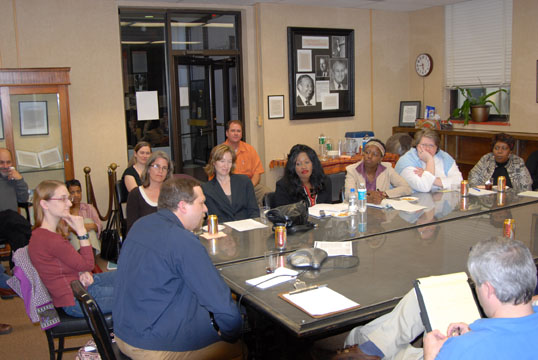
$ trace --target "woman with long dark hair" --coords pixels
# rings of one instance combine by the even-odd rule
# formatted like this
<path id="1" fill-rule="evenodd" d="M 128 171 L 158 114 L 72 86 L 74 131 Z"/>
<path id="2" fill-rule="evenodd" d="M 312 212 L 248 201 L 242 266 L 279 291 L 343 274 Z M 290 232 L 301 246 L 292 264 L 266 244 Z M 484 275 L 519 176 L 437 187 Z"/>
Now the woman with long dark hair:
<path id="1" fill-rule="evenodd" d="M 322 166 L 314 150 L 306 145 L 298 144 L 292 147 L 289 154 L 283 176 L 276 184 L 275 199 L 276 207 L 301 201 L 305 201 L 309 207 L 319 203 L 332 203 L 331 185 L 331 181 L 324 173 Z"/>
<path id="2" fill-rule="evenodd" d="M 49 293 L 55 307 L 61 307 L 69 315 L 83 318 L 83 313 L 73 295 L 70 284 L 74 280 L 80 280 L 97 302 L 103 313 L 111 313 L 114 300 L 113 293 L 115 272 L 108 272 L 92 275 L 90 271 L 94 268 L 94 257 L 83 217 L 71 214 L 70 209 L 72 204 L 70 195 L 65 185 L 61 182 L 53 180 L 44 180 L 35 189 L 33 204 L 35 224 L 28 248 L 28 253 L 32 263 Z M 61 235 L 62 221 L 72 228 L 76 234 L 80 247 L 79 253 L 75 250 L 68 240 Z"/>

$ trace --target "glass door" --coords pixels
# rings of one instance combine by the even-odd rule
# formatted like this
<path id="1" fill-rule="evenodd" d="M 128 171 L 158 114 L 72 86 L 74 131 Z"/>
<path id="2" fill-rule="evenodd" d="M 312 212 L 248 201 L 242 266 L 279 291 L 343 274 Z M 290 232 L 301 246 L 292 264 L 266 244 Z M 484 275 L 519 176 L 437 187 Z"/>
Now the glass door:
<path id="1" fill-rule="evenodd" d="M 216 145 L 225 141 L 225 123 L 233 118 L 238 119 L 238 105 L 236 61 L 235 57 L 219 56 L 175 56 L 177 78 L 178 110 L 177 128 L 179 132 L 179 144 L 181 151 L 181 160 L 179 164 L 179 172 L 191 175 L 203 181 L 208 180 L 202 167 L 207 164 L 211 150 Z"/>

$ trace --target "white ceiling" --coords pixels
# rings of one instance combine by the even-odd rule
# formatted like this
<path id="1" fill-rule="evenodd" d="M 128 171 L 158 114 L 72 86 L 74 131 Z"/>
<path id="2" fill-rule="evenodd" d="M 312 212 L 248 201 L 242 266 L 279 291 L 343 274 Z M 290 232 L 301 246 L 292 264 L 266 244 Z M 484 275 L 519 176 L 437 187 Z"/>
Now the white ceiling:
<path id="1" fill-rule="evenodd" d="M 392 11 L 412 11 L 424 9 L 437 6 L 442 6 L 461 2 L 469 0 L 119 0 L 123 4 L 128 3 L 141 2 L 148 3 L 152 2 L 180 4 L 184 3 L 189 5 L 196 4 L 211 4 L 243 6 L 253 5 L 257 3 L 266 3 L 285 4 L 298 5 L 319 6 L 345 8 L 355 8 L 370 9 Z"/>

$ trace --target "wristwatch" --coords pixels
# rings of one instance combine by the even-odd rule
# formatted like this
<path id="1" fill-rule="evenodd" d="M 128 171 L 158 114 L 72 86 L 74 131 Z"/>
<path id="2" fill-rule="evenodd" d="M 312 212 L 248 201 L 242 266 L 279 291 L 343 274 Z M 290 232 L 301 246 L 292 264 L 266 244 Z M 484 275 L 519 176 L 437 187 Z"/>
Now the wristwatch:
<path id="1" fill-rule="evenodd" d="M 85 240 L 89 239 L 89 235 L 87 232 L 85 235 L 79 236 L 77 234 L 77 238 L 80 240 Z"/>

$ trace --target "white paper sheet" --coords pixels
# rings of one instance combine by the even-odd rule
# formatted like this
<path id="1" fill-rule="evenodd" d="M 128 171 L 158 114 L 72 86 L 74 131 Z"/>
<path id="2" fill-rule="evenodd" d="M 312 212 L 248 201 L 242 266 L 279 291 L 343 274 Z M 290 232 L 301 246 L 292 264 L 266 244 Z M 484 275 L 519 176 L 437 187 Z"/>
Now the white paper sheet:
<path id="1" fill-rule="evenodd" d="M 137 118 L 139 120 L 154 120 L 159 119 L 158 106 L 158 95 L 157 91 L 137 91 L 136 94 Z"/>
<path id="2" fill-rule="evenodd" d="M 493 194 L 497 192 L 489 190 L 483 189 L 473 188 L 469 188 L 469 195 L 478 196 L 483 196 Z"/>
<path id="3" fill-rule="evenodd" d="M 424 206 L 420 205 L 412 204 L 407 201 L 397 200 L 388 199 L 384 199 L 381 204 L 387 204 L 394 208 L 394 209 L 403 211 L 408 212 L 415 212 L 427 208 Z"/>
<path id="4" fill-rule="evenodd" d="M 319 248 L 326 251 L 329 256 L 353 256 L 352 246 L 352 242 L 348 241 L 344 242 L 337 242 L 319 241 L 315 241 L 314 246 L 315 248 Z"/>
<path id="5" fill-rule="evenodd" d="M 246 220 L 241 220 L 223 223 L 226 225 L 238 231 L 246 231 L 254 229 L 264 228 L 268 226 L 264 224 L 259 222 L 252 219 L 244 219 Z"/>
<path id="6" fill-rule="evenodd" d="M 335 216 L 339 214 L 339 213 L 346 212 L 349 206 L 345 203 L 333 204 L 325 204 L 321 203 L 323 204 L 317 204 L 313 206 L 308 208 L 309 214 L 311 216 L 319 218 L 321 217 L 320 212 L 321 210 L 325 211 L 325 216 Z"/>
<path id="7" fill-rule="evenodd" d="M 278 267 L 273 273 L 265 275 L 252 279 L 246 280 L 246 283 L 250 285 L 255 286 L 261 289 L 265 289 L 272 286 L 295 279 L 298 273 L 297 271 L 283 267 Z"/>
<path id="8" fill-rule="evenodd" d="M 345 310 L 354 307 L 359 306 L 359 304 L 349 299 L 335 291 L 325 286 L 323 286 L 315 289 L 302 292 L 295 294 L 283 294 L 285 298 L 303 309 L 311 315 L 315 316 L 324 315 Z"/>
<path id="9" fill-rule="evenodd" d="M 538 191 L 525 191 L 518 194 L 520 196 L 537 197 L 538 197 Z"/>

